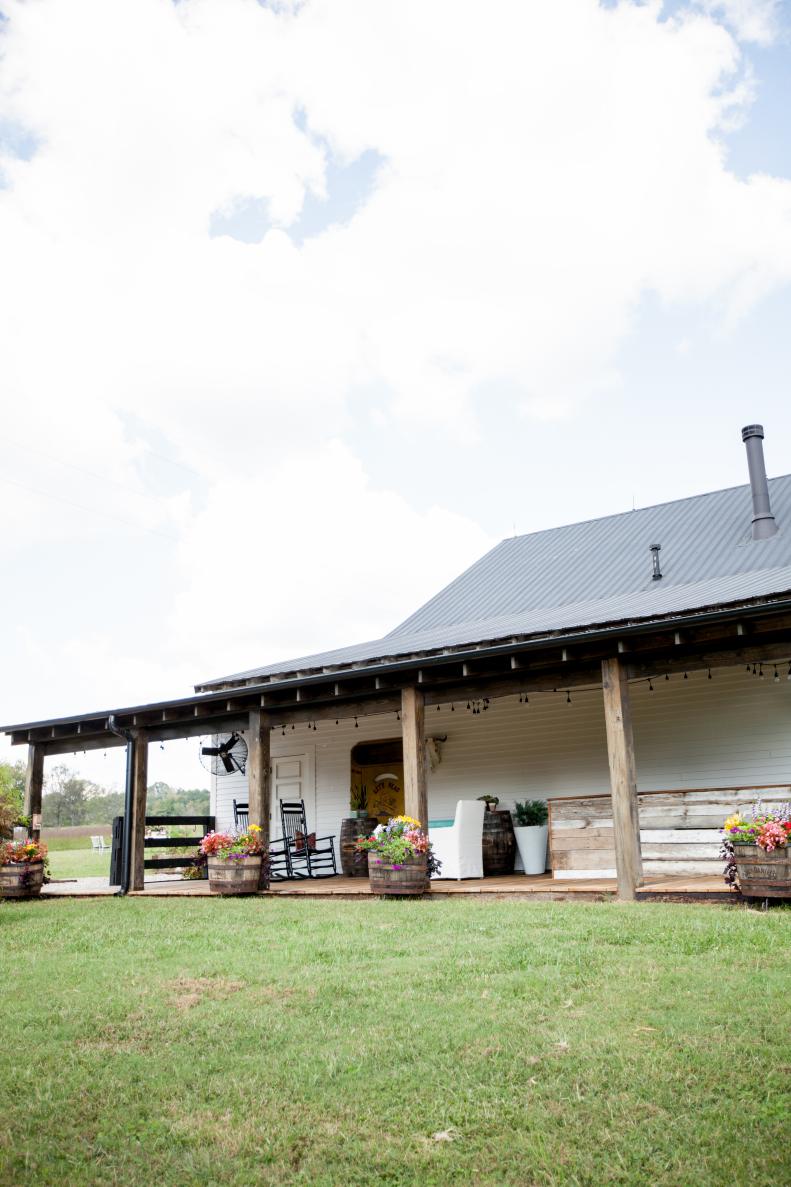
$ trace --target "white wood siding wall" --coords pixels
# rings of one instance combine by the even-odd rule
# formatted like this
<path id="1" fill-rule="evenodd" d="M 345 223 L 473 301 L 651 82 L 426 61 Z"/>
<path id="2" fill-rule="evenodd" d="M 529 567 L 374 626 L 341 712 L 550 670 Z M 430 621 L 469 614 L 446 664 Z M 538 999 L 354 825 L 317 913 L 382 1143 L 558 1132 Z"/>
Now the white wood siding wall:
<path id="1" fill-rule="evenodd" d="M 744 668 L 714 670 L 710 681 L 704 671 L 655 681 L 653 694 L 645 683 L 631 685 L 639 790 L 662 790 L 791 782 L 791 686 L 783 666 L 780 683 L 775 685 L 771 665 L 762 680 L 747 674 Z M 531 695 L 529 705 L 519 704 L 516 696 L 491 702 L 489 710 L 473 717 L 465 708 L 466 702 L 426 711 L 427 736 L 447 735 L 440 765 L 429 776 L 429 810 L 432 817 L 451 817 L 458 798 L 474 798 L 485 793 L 498 795 L 502 806 L 512 808 L 516 799 L 548 798 L 609 792 L 608 771 L 601 689 L 571 693 L 571 704 L 566 704 L 566 691 Z M 308 799 L 309 824 L 322 834 L 337 834 L 349 806 L 350 749 L 361 740 L 400 736 L 400 723 L 391 715 L 359 718 L 359 728 L 349 721 L 319 723 L 316 732 L 303 725 L 272 733 L 272 756 L 315 750 L 315 791 Z M 220 828 L 233 825 L 232 798 L 247 799 L 246 779 L 225 776 L 212 789 L 212 803 Z"/>

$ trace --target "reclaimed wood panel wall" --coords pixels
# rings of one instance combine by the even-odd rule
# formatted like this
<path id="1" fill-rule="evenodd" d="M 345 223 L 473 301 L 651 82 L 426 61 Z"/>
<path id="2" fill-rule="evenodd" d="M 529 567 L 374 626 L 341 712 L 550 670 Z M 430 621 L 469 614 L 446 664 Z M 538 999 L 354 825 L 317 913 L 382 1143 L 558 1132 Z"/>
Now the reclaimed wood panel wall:
<path id="1" fill-rule="evenodd" d="M 758 799 L 767 805 L 791 800 L 791 784 L 758 787 L 727 787 L 678 791 L 658 791 L 638 794 L 641 847 L 645 875 L 719 874 L 723 868 L 719 855 L 722 822 L 737 808 L 750 809 Z M 609 794 L 550 800 L 550 850 L 553 875 L 558 879 L 616 877 L 612 808 Z"/>

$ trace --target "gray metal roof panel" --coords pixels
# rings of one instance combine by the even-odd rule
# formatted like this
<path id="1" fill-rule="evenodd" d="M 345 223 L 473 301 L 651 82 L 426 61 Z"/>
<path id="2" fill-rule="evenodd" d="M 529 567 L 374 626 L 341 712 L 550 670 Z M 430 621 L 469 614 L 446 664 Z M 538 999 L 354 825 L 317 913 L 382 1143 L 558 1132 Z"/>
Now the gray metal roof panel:
<path id="1" fill-rule="evenodd" d="M 791 564 L 791 475 L 769 480 L 772 505 L 781 530 L 768 541 L 752 541 L 750 529 L 752 516 L 750 487 L 746 485 L 504 540 L 387 635 L 389 639 L 438 626 L 589 601 L 648 590 L 653 583 L 649 545 L 659 544 L 664 587 L 690 584 L 714 578 Z"/>
<path id="2" fill-rule="evenodd" d="M 263 677 L 360 663 L 510 636 L 529 635 L 673 613 L 791 590 L 791 474 L 769 480 L 772 507 L 781 530 L 767 541 L 751 540 L 752 504 L 749 484 L 504 540 L 382 639 L 255 668 L 195 686 L 201 691 Z M 659 543 L 663 580 L 653 581 L 649 546 Z"/>

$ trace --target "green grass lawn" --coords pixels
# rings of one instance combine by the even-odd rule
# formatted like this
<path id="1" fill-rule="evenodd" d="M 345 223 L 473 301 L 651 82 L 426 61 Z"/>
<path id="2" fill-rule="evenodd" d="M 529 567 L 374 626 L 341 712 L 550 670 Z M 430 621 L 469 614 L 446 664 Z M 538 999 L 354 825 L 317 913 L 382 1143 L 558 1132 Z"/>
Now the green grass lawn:
<path id="1" fill-rule="evenodd" d="M 791 1041 L 789 1017 L 791 910 L 760 912 L 724 906 L 528 903 L 454 898 L 435 902 L 139 899 L 0 904 L 0 1182 L 4 1185 L 282 1185 L 615 1184 L 718 1187 L 785 1183 L 791 1166 Z"/>
<path id="2" fill-rule="evenodd" d="M 50 847 L 49 852 L 50 877 L 54 879 L 75 879 L 93 877 L 109 878 L 110 860 L 110 851 L 98 852 L 91 848 L 54 850 Z"/>

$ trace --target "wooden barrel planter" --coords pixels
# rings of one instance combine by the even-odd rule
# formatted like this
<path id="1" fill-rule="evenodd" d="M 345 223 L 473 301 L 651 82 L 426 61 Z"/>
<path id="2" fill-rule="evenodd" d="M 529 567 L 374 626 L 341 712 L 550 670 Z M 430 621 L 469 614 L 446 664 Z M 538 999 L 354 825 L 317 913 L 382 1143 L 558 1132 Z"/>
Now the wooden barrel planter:
<path id="1" fill-rule="evenodd" d="M 355 847 L 356 841 L 360 838 L 369 836 L 377 826 L 378 822 L 376 818 L 366 817 L 344 819 L 341 825 L 340 838 L 340 860 L 343 874 L 349 877 L 368 877 L 368 871 L 365 853 L 358 853 Z"/>
<path id="2" fill-rule="evenodd" d="M 255 894 L 259 889 L 266 889 L 268 884 L 260 885 L 262 860 L 260 856 L 248 856 L 238 859 L 226 859 L 209 856 L 208 863 L 209 888 L 212 893 L 223 895 Z"/>
<path id="3" fill-rule="evenodd" d="M 734 858 L 737 868 L 740 890 L 743 895 L 764 898 L 791 898 L 791 847 L 780 848 L 767 853 L 758 845 L 744 845 L 734 844 Z"/>
<path id="4" fill-rule="evenodd" d="M 0 866 L 0 897 L 13 898 L 28 898 L 38 896 L 42 889 L 44 877 L 44 862 L 32 862 L 30 863 L 10 863 Z"/>
<path id="5" fill-rule="evenodd" d="M 392 864 L 386 862 L 374 853 L 368 853 L 368 872 L 371 892 L 378 895 L 403 897 L 423 895 L 429 888 L 429 881 L 427 871 L 427 858 L 423 855 L 405 859 L 404 863 Z"/>
<path id="6" fill-rule="evenodd" d="M 516 843 L 510 810 L 485 811 L 483 823 L 482 848 L 483 876 L 512 874 L 514 870 L 516 850 Z"/>

